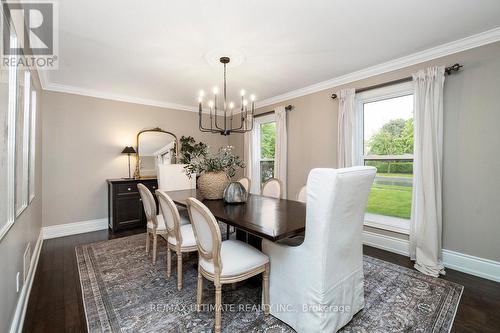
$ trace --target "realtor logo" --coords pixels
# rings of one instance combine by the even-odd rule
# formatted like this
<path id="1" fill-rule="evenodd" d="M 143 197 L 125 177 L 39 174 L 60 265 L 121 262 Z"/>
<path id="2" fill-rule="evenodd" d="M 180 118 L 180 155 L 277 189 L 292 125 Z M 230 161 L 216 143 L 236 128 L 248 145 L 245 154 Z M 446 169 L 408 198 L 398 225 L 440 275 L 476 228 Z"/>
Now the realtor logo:
<path id="1" fill-rule="evenodd" d="M 2 57 L 2 66 L 16 66 L 20 64 L 29 67 L 41 67 L 45 69 L 56 69 L 55 65 L 57 58 L 58 45 L 57 14 L 57 3 L 50 1 L 22 1 L 18 2 L 2 2 Z"/>

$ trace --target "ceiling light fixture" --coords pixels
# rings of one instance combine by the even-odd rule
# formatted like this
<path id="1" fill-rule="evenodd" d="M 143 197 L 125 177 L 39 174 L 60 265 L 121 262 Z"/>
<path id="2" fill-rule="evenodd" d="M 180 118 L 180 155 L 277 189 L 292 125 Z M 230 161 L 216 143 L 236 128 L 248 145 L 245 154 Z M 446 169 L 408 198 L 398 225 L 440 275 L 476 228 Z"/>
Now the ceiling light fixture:
<path id="1" fill-rule="evenodd" d="M 226 66 L 230 61 L 230 57 L 221 57 L 220 60 L 224 67 L 223 92 L 223 96 L 222 113 L 219 114 L 218 100 L 219 90 L 217 86 L 213 87 L 213 100 L 208 100 L 210 127 L 203 127 L 203 106 L 205 95 L 204 91 L 200 91 L 198 99 L 199 107 L 199 127 L 200 131 L 204 132 L 219 133 L 226 136 L 232 133 L 244 133 L 253 130 L 253 120 L 255 105 L 255 96 L 250 94 L 250 108 L 248 100 L 245 98 L 246 92 L 243 88 L 240 92 L 241 101 L 238 118 L 240 119 L 238 126 L 233 128 L 233 119 L 235 115 L 235 104 L 227 101 L 226 76 Z M 223 117 L 223 122 L 220 118 Z"/>

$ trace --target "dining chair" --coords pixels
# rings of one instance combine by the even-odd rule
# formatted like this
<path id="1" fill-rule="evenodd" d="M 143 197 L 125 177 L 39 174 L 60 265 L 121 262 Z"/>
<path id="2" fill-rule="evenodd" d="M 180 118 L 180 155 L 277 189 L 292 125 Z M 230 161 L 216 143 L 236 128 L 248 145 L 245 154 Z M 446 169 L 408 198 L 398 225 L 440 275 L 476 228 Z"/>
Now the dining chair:
<path id="1" fill-rule="evenodd" d="M 257 249 L 243 242 L 235 240 L 227 240 L 222 243 L 221 234 L 216 219 L 207 207 L 195 198 L 187 198 L 187 205 L 193 227 L 199 254 L 197 288 L 197 310 L 199 311 L 202 303 L 203 277 L 215 284 L 215 333 L 221 332 L 221 289 L 223 284 L 230 284 L 245 280 L 258 274 L 263 273 L 263 304 L 265 315 L 269 313 L 268 301 L 269 291 L 269 258 Z"/>
<path id="2" fill-rule="evenodd" d="M 305 184 L 300 190 L 298 193 L 297 197 L 297 201 L 301 202 L 306 203 L 307 199 L 307 187 Z"/>
<path id="3" fill-rule="evenodd" d="M 197 252 L 197 247 L 195 238 L 191 224 L 187 220 L 187 223 L 181 223 L 182 216 L 179 213 L 177 207 L 170 197 L 165 193 L 157 189 L 156 194 L 168 234 L 162 234 L 167 243 L 167 277 L 170 277 L 171 273 L 171 251 L 175 251 L 177 256 L 177 286 L 178 290 L 182 289 L 183 282 L 182 259 L 182 253 Z"/>
<path id="4" fill-rule="evenodd" d="M 238 182 L 241 183 L 247 192 L 248 193 L 250 193 L 251 185 L 251 181 L 250 179 L 246 177 L 243 177 L 239 179 Z"/>
<path id="5" fill-rule="evenodd" d="M 305 237 L 304 242 L 299 246 L 293 247 L 262 240 L 262 251 L 269 256 L 272 267 L 270 274 L 270 310 L 271 314 L 289 325 L 298 332 L 336 332 L 351 320 L 354 315 L 364 307 L 364 288 L 362 238 L 364 215 L 369 193 L 376 173 L 376 168 L 363 166 L 341 169 L 314 169 L 310 172 L 307 183 L 308 198 L 307 205 Z M 301 309 L 286 311 L 278 311 L 281 304 L 301 304 Z M 306 305 L 313 309 L 339 309 L 341 305 L 345 311 L 334 311 L 320 312 L 303 310 L 302 305 Z"/>
<path id="6" fill-rule="evenodd" d="M 184 169 L 185 164 L 158 164 L 157 169 L 158 189 L 162 191 L 172 191 L 181 190 L 196 189 L 196 175 L 194 174 L 190 177 L 187 176 Z M 181 217 L 181 224 L 189 223 L 189 218 L 187 212 L 187 210 L 183 207 L 178 206 L 178 210 Z"/>
<path id="7" fill-rule="evenodd" d="M 147 225 L 146 254 L 147 252 L 149 255 L 150 237 L 154 238 L 153 239 L 152 260 L 153 264 L 156 264 L 157 250 L 157 235 L 167 235 L 167 230 L 165 225 L 164 220 L 162 215 L 157 215 L 156 204 L 152 193 L 146 186 L 141 183 L 137 184 L 146 217 Z"/>
<path id="8" fill-rule="evenodd" d="M 281 198 L 282 187 L 281 182 L 279 179 L 273 178 L 271 178 L 265 182 L 262 187 L 261 195 L 264 196 L 276 198 L 278 199 Z"/>

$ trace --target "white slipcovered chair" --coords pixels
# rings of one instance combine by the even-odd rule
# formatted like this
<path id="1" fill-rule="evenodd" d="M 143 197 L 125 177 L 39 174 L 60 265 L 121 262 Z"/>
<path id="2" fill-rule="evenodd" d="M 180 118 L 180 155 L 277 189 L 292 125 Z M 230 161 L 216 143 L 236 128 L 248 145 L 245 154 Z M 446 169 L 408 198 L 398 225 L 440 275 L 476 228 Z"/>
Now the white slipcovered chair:
<path id="1" fill-rule="evenodd" d="M 239 179 L 238 182 L 241 183 L 247 192 L 248 193 L 250 193 L 251 180 L 250 179 L 246 177 L 243 177 Z"/>
<path id="2" fill-rule="evenodd" d="M 167 235 L 167 230 L 162 215 L 157 215 L 156 204 L 153 195 L 147 187 L 141 183 L 137 184 L 137 185 L 146 216 L 147 226 L 146 253 L 149 253 L 150 239 L 152 236 L 153 240 L 153 251 L 152 260 L 153 264 L 156 264 L 157 248 L 157 235 Z"/>
<path id="3" fill-rule="evenodd" d="M 177 207 L 168 195 L 158 189 L 156 193 L 163 218 L 168 234 L 162 234 L 167 243 L 167 277 L 170 277 L 171 273 L 171 250 L 176 252 L 177 258 L 177 286 L 178 290 L 182 289 L 183 276 L 182 265 L 182 253 L 197 252 L 197 247 L 192 225 L 187 221 L 181 224 L 181 221 L 184 217 L 179 214 Z"/>
<path id="4" fill-rule="evenodd" d="M 300 190 L 297 196 L 297 201 L 301 202 L 306 203 L 307 199 L 307 187 L 305 184 Z"/>
<path id="5" fill-rule="evenodd" d="M 164 191 L 172 191 L 181 190 L 196 189 L 196 175 L 193 174 L 190 179 L 186 174 L 184 168 L 186 164 L 157 164 L 157 172 L 158 186 L 159 190 Z M 189 223 L 189 219 L 187 214 L 187 210 L 183 207 L 178 207 L 178 210 L 182 218 L 181 220 L 181 224 Z"/>
<path id="6" fill-rule="evenodd" d="M 271 314 L 289 325 L 298 332 L 335 332 L 348 323 L 356 313 L 364 307 L 362 236 L 364 213 L 369 193 L 377 170 L 372 167 L 353 167 L 344 169 L 313 169 L 309 175 L 307 185 L 307 204 L 305 238 L 301 246 L 292 247 L 263 240 L 262 251 L 269 256 L 271 265 L 270 278 L 270 298 Z M 297 311 L 282 311 L 289 305 L 295 306 Z"/>
<path id="7" fill-rule="evenodd" d="M 261 195 L 268 197 L 278 198 L 277 199 L 281 198 L 281 194 L 282 190 L 281 181 L 275 178 L 271 178 L 265 182 L 262 187 Z"/>
<path id="8" fill-rule="evenodd" d="M 197 309 L 200 310 L 202 299 L 202 292 L 203 288 L 202 277 L 204 277 L 215 284 L 215 333 L 221 332 L 221 292 L 222 284 L 230 284 L 245 280 L 258 274 L 263 273 L 263 302 L 265 314 L 269 313 L 268 301 L 269 289 L 269 258 L 255 248 L 243 242 L 235 240 L 227 240 L 222 243 L 220 230 L 215 218 L 208 208 L 195 198 L 188 198 L 187 201 L 188 210 L 194 230 L 199 255 L 198 268 L 197 293 Z"/>

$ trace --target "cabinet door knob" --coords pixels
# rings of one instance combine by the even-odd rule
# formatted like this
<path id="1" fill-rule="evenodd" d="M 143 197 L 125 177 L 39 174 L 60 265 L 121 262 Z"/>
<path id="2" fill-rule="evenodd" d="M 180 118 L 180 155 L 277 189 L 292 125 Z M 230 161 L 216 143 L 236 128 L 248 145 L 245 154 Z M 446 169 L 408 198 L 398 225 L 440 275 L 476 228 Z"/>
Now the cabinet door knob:
<path id="1" fill-rule="evenodd" d="M 139 199 L 139 201 L 142 201 L 142 199 Z"/>
<path id="2" fill-rule="evenodd" d="M 131 191 L 131 188 L 129 186 L 128 191 Z"/>
<path id="3" fill-rule="evenodd" d="M 156 187 L 154 186 L 151 187 L 154 189 L 156 189 Z"/>

